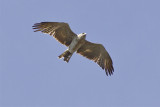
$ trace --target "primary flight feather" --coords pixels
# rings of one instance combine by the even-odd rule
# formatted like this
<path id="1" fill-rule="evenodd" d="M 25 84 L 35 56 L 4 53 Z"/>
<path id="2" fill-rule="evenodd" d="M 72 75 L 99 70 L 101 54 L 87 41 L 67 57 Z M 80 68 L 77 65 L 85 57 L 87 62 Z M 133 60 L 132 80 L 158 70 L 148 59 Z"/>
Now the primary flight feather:
<path id="1" fill-rule="evenodd" d="M 67 23 L 59 22 L 40 22 L 42 23 L 37 23 L 33 25 L 33 29 L 35 29 L 35 32 L 40 31 L 43 33 L 46 33 L 52 36 L 61 43 L 69 47 L 66 51 L 59 56 L 59 58 L 63 58 L 65 60 L 63 61 L 69 62 L 70 59 L 73 53 L 76 52 L 81 55 L 91 60 L 92 60 L 98 64 L 101 68 L 105 70 L 107 76 L 110 75 L 112 75 L 114 71 L 113 64 L 112 60 L 109 54 L 106 50 L 102 44 L 98 44 L 90 42 L 86 40 L 86 33 L 76 34 L 72 31 Z"/>

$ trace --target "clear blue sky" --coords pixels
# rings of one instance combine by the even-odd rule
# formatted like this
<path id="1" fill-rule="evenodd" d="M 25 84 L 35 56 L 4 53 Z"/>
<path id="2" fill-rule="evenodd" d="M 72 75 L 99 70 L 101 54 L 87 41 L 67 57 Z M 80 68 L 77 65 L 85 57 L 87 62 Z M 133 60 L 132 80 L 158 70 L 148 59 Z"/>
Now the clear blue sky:
<path id="1" fill-rule="evenodd" d="M 160 107 L 160 56 L 160 0 L 0 0 L 0 107 Z M 42 21 L 67 22 L 73 31 L 78 34 L 83 32 L 87 32 L 87 40 L 98 43 L 102 43 L 111 55 L 114 65 L 115 71 L 113 75 L 107 77 L 102 69 L 95 63 L 75 53 L 68 64 L 62 60 L 58 59 L 58 55 L 65 51 L 67 48 L 48 35 L 39 32 L 35 33 L 32 28 L 33 23 L 42 22 Z"/>

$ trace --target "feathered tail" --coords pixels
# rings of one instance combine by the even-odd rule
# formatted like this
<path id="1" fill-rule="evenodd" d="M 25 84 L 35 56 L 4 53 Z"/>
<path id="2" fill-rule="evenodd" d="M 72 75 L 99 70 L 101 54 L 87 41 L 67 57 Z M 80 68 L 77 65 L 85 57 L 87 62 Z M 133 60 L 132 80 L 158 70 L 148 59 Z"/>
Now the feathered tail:
<path id="1" fill-rule="evenodd" d="M 66 50 L 66 51 L 59 56 L 58 56 L 60 59 L 64 57 L 64 59 L 62 59 L 68 63 L 73 53 L 70 53 L 69 50 Z"/>

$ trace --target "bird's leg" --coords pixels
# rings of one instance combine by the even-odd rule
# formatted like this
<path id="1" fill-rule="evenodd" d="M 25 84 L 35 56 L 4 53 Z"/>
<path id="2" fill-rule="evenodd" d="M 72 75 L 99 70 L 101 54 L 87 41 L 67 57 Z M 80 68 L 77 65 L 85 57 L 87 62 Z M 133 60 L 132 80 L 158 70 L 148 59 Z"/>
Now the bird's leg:
<path id="1" fill-rule="evenodd" d="M 68 63 L 73 53 L 70 53 L 69 50 L 67 50 L 59 56 L 60 59 L 64 57 L 64 61 L 66 61 Z"/>

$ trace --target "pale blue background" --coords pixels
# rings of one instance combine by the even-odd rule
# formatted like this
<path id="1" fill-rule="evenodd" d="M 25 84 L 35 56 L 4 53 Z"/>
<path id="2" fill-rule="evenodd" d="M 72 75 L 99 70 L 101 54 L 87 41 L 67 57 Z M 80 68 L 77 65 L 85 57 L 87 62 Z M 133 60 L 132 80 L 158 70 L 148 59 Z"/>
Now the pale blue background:
<path id="1" fill-rule="evenodd" d="M 160 56 L 160 0 L 0 0 L 0 107 L 160 107 L 160 70 L 159 66 Z M 35 23 L 45 21 L 65 22 L 69 23 L 73 31 L 78 34 L 78 33 L 87 32 L 87 40 L 103 44 L 110 54 L 113 60 L 115 71 L 113 76 L 107 77 L 102 69 L 95 63 L 75 53 L 68 64 L 56 57 L 66 50 L 67 48 L 59 43 L 49 35 L 33 32 L 32 25 Z"/>

